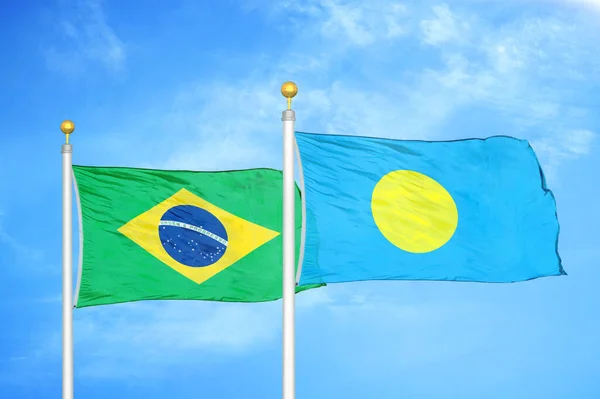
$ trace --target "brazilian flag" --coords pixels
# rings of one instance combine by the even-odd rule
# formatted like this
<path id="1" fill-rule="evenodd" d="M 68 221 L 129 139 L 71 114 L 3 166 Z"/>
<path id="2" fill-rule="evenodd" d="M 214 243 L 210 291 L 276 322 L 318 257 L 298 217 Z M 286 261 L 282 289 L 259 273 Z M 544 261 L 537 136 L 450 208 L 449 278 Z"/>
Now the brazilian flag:
<path id="1" fill-rule="evenodd" d="M 171 171 L 132 168 L 73 166 L 80 214 L 80 266 L 76 300 L 76 308 L 143 300 L 202 300 L 244 302 L 259 302 L 279 299 L 282 295 L 282 172 L 270 169 L 255 169 L 220 172 Z M 301 236 L 302 220 L 300 191 L 296 192 L 296 238 Z M 300 241 L 299 237 L 296 244 L 296 260 L 299 256 Z M 320 286 L 297 287 L 297 292 Z"/>

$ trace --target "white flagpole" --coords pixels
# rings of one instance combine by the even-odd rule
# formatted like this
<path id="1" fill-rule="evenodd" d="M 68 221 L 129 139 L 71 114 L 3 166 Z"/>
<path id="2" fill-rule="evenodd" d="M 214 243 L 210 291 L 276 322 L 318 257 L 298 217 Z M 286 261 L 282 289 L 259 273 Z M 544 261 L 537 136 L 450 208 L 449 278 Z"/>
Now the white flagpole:
<path id="1" fill-rule="evenodd" d="M 283 132 L 283 288 L 283 390 L 283 399 L 295 399 L 295 289 L 296 285 L 295 270 L 295 197 L 294 168 L 294 157 L 295 113 L 291 108 L 291 100 L 298 92 L 297 86 L 292 82 L 287 82 L 282 85 L 281 90 L 283 96 L 287 98 L 287 109 L 282 112 Z"/>
<path id="2" fill-rule="evenodd" d="M 66 120 L 61 123 L 60 129 L 66 136 L 66 142 L 62 146 L 62 172 L 63 228 L 62 237 L 63 241 L 62 248 L 63 261 L 62 266 L 63 279 L 62 302 L 62 311 L 63 315 L 62 326 L 63 364 L 62 370 L 63 374 L 62 399 L 73 399 L 73 384 L 74 380 L 73 369 L 73 309 L 72 286 L 72 147 L 69 143 L 69 136 L 74 131 L 75 127 L 72 121 Z"/>

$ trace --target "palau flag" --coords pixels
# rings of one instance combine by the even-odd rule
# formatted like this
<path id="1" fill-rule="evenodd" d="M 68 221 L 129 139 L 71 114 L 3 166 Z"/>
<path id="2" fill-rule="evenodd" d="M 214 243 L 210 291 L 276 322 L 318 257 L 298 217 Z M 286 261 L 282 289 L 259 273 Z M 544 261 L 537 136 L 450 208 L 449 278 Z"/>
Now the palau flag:
<path id="1" fill-rule="evenodd" d="M 155 299 L 195 299 L 221 301 L 256 302 L 282 298 L 282 242 L 281 235 L 283 204 L 281 171 L 266 169 L 219 172 L 172 171 L 126 168 L 73 166 L 80 214 L 80 266 L 76 300 L 76 307 Z M 301 200 L 297 190 L 296 205 L 297 255 L 300 249 Z M 313 286 L 296 288 L 300 292 Z"/>
<path id="2" fill-rule="evenodd" d="M 534 151 L 526 141 L 508 137 L 497 137 L 440 142 L 410 141 L 335 135 L 311 134 L 296 132 L 304 189 L 303 198 L 306 215 L 305 240 L 299 285 L 369 280 L 441 280 L 487 282 L 512 282 L 565 274 L 557 249 L 559 229 L 554 196 L 547 188 L 543 174 Z"/>

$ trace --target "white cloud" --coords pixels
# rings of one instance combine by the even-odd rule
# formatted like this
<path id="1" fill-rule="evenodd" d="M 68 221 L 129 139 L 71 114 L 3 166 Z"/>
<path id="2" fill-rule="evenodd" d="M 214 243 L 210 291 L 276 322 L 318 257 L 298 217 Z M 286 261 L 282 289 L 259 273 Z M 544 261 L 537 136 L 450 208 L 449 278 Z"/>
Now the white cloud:
<path id="1" fill-rule="evenodd" d="M 295 304 L 297 309 L 303 310 L 306 309 L 319 309 L 328 305 L 335 303 L 335 299 L 330 295 L 330 291 L 325 287 L 320 288 L 306 291 L 296 296 Z"/>
<path id="2" fill-rule="evenodd" d="M 595 11 L 600 11 L 600 0 L 504 0 L 505 4 L 512 5 L 516 4 L 518 5 L 532 3 L 538 3 L 547 4 L 555 6 L 570 6 L 577 10 L 582 10 L 580 9 Z M 498 0 L 466 0 L 467 2 L 471 2 L 477 4 L 494 3 Z"/>
<path id="3" fill-rule="evenodd" d="M 429 84 L 425 82 L 420 83 L 421 87 L 402 93 L 400 88 L 395 89 L 392 85 L 379 91 L 370 91 L 346 85 L 341 82 L 334 82 L 327 88 L 314 90 L 304 93 L 304 102 L 297 107 L 298 115 L 308 120 L 298 122 L 302 127 L 316 126 L 312 129 L 303 129 L 311 131 L 344 134 L 351 134 L 406 139 L 419 139 L 431 137 L 434 129 L 446 113 L 448 108 L 443 99 L 436 96 L 427 97 L 428 91 L 420 90 Z M 392 101 L 393 95 L 397 89 L 397 101 Z"/>
<path id="4" fill-rule="evenodd" d="M 573 105 L 577 102 L 570 89 L 582 78 L 596 80 L 595 73 L 589 73 L 598 69 L 597 57 L 587 56 L 594 44 L 586 37 L 587 29 L 578 27 L 567 18 L 549 16 L 544 18 L 538 17 L 519 18 L 499 27 L 494 27 L 481 20 L 472 20 L 472 26 L 478 33 L 467 39 L 469 44 L 462 48 L 441 48 L 445 58 L 446 69 L 431 70 L 424 73 L 425 79 L 436 82 L 445 101 L 448 115 L 457 109 L 471 105 L 485 106 L 496 113 L 499 119 L 504 119 L 513 130 L 502 134 L 516 135 L 529 138 L 549 179 L 556 179 L 562 163 L 588 154 L 595 134 L 585 129 L 573 129 L 570 124 L 580 124 L 582 120 L 590 119 L 590 111 Z M 446 20 L 461 19 L 446 9 Z M 486 54 L 485 58 L 477 57 L 477 53 Z"/>
<path id="5" fill-rule="evenodd" d="M 511 72 L 524 67 L 526 62 L 523 58 L 518 45 L 512 41 L 508 43 L 498 43 L 487 50 L 493 66 L 498 72 L 503 73 Z"/>
<path id="6" fill-rule="evenodd" d="M 558 173 L 558 168 L 563 162 L 574 159 L 580 156 L 587 155 L 590 151 L 596 135 L 592 131 L 581 129 L 575 130 L 559 130 L 554 134 L 539 138 L 531 141 L 531 146 L 536 152 L 545 174 L 549 180 L 556 180 Z"/>
<path id="7" fill-rule="evenodd" d="M 430 19 L 422 20 L 420 24 L 424 36 L 423 41 L 428 44 L 433 45 L 438 45 L 450 42 L 461 42 L 464 35 L 468 34 L 469 26 L 467 22 L 456 17 L 450 10 L 448 6 L 446 4 L 432 7 L 432 10 L 435 15 L 436 19 Z"/>
<path id="8" fill-rule="evenodd" d="M 567 152 L 574 155 L 585 155 L 589 153 L 592 142 L 595 136 L 594 133 L 588 130 L 571 130 L 567 132 L 564 138 L 563 144 Z"/>
<path id="9" fill-rule="evenodd" d="M 382 39 L 393 38 L 403 34 L 404 30 L 400 25 L 398 20 L 402 17 L 405 10 L 404 6 L 399 3 L 382 2 L 373 2 L 358 4 L 354 3 L 344 3 L 333 0 L 328 0 L 321 3 L 325 9 L 328 16 L 322 26 L 322 31 L 324 35 L 329 36 L 343 35 L 352 43 L 360 46 L 372 44 L 376 39 Z"/>
<path id="10" fill-rule="evenodd" d="M 178 138 L 170 150 L 172 155 L 161 165 L 168 168 L 194 168 L 198 170 L 233 169 L 261 166 L 280 166 L 277 153 L 273 153 L 271 146 L 273 141 L 278 139 L 281 133 L 281 125 L 276 110 L 285 108 L 285 100 L 279 92 L 279 87 L 273 80 L 267 81 L 261 79 L 257 82 L 249 80 L 227 84 L 198 85 L 193 89 L 182 92 L 175 101 L 177 111 L 166 117 L 174 122 L 170 125 L 177 130 L 189 132 Z"/>
<path id="11" fill-rule="evenodd" d="M 452 42 L 452 46 L 439 46 L 439 53 L 443 67 L 427 68 L 408 74 L 395 73 L 393 68 L 401 68 L 401 60 L 391 65 L 386 54 L 394 49 L 402 54 L 401 47 L 384 48 L 377 54 L 366 49 L 361 62 L 362 69 L 369 71 L 369 75 L 364 74 L 359 85 L 342 77 L 306 88 L 297 104 L 299 113 L 298 124 L 329 132 L 371 135 L 400 138 L 448 138 L 448 132 L 444 131 L 445 122 L 456 113 L 473 106 L 487 108 L 514 126 L 515 130 L 504 134 L 532 136 L 528 130 L 555 125 L 559 115 L 565 116 L 572 107 L 564 96 L 564 88 L 556 85 L 556 79 L 562 79 L 564 87 L 569 87 L 574 81 L 596 69 L 597 61 L 585 61 L 594 44 L 586 38 L 587 28 L 576 25 L 566 17 L 520 17 L 498 27 L 479 16 L 456 12 L 445 4 L 431 8 L 436 18 L 431 18 L 430 11 L 403 7 L 402 12 L 406 20 L 407 34 L 411 33 L 407 15 L 412 20 L 421 20 L 422 40 L 430 44 L 443 44 Z M 312 51 L 334 55 L 320 62 L 318 72 L 305 70 L 305 80 L 322 81 L 327 66 L 338 71 L 342 65 L 353 65 L 357 53 L 339 50 L 348 38 L 347 31 L 339 29 L 321 34 L 330 41 L 318 46 L 311 46 Z M 359 2 L 344 2 L 340 7 L 340 13 L 347 12 L 346 18 L 352 21 L 364 21 L 364 16 L 378 9 Z M 311 17 L 302 28 L 308 30 L 320 25 L 324 18 L 322 8 L 310 6 Z M 372 47 L 388 40 L 369 35 Z M 386 13 L 386 8 L 381 6 L 377 17 L 372 17 L 380 22 Z M 542 78 L 554 79 L 554 85 L 543 83 Z M 486 126 L 480 134 L 485 135 L 494 126 Z M 462 132 L 451 132 L 454 139 Z M 343 20 L 338 13 L 336 19 Z M 584 65 L 590 68 L 586 73 Z"/>
<path id="12" fill-rule="evenodd" d="M 555 1 L 579 6 L 583 6 L 587 7 L 592 10 L 596 11 L 600 11 L 600 0 L 549 0 L 551 1 Z"/>
<path id="13" fill-rule="evenodd" d="M 512 126 L 513 131 L 502 133 L 537 138 L 528 131 L 555 125 L 559 115 L 567 115 L 572 106 L 564 103 L 563 86 L 544 84 L 543 77 L 560 79 L 567 88 L 577 76 L 589 76 L 581 65 L 594 44 L 580 35 L 585 32 L 563 17 L 524 17 L 498 27 L 480 17 L 455 11 L 446 5 L 433 7 L 435 18 L 431 19 L 431 10 L 410 9 L 397 3 L 379 1 L 372 3 L 327 0 L 306 2 L 290 1 L 275 5 L 277 20 L 284 25 L 302 15 L 301 28 L 290 44 L 288 53 L 279 54 L 277 59 L 260 57 L 248 59 L 248 74 L 237 81 L 195 82 L 160 108 L 174 110 L 162 115 L 144 116 L 144 124 L 163 131 L 152 164 L 140 159 L 141 166 L 190 169 L 232 169 L 259 166 L 280 167 L 280 128 L 279 113 L 286 105 L 279 91 L 280 84 L 291 77 L 299 84 L 300 92 L 294 102 L 298 114 L 297 129 L 302 130 L 402 138 L 460 138 L 465 132 L 444 130 L 446 121 L 468 107 L 485 107 Z M 406 35 L 400 39 L 442 43 L 452 40 L 454 45 L 436 47 L 441 64 L 425 64 L 418 70 L 402 71 L 404 57 L 398 39 L 383 33 L 390 26 L 386 19 L 406 23 Z M 351 78 L 338 72 L 355 67 L 358 59 L 361 66 L 360 78 Z M 145 136 L 135 135 L 136 145 L 110 145 L 110 150 L 135 146 L 141 149 Z M 411 31 L 409 21 L 421 21 L 422 31 Z M 317 33 L 327 40 L 315 41 L 307 32 Z M 484 126 L 479 136 L 493 130 L 493 126 Z M 383 43 L 388 46 L 377 53 L 372 49 Z M 269 64 L 269 75 L 263 73 L 265 63 Z M 110 143 L 110 135 L 104 134 L 103 141 Z M 590 72 L 594 70 L 594 62 L 589 60 Z M 346 47 L 350 41 L 359 48 Z M 389 58 L 393 49 L 397 55 Z"/>
<path id="14" fill-rule="evenodd" d="M 108 23 L 99 0 L 76 0 L 73 12 L 64 10 L 64 14 L 59 17 L 59 24 L 61 32 L 65 39 L 65 45 L 50 45 L 46 52 L 46 57 L 49 67 L 56 70 L 73 74 L 81 73 L 83 69 L 98 62 L 111 71 L 119 71 L 123 68 L 126 57 L 126 47 Z"/>
<path id="15" fill-rule="evenodd" d="M 342 0 L 305 0 L 296 1 L 291 0 L 275 5 L 278 11 L 284 13 L 294 12 L 312 18 L 310 28 L 319 32 L 324 36 L 337 42 L 361 47 L 370 45 L 379 40 L 389 40 L 405 35 L 407 31 L 405 26 L 406 14 L 406 8 L 401 2 L 376 0 L 365 2 L 361 2 Z"/>

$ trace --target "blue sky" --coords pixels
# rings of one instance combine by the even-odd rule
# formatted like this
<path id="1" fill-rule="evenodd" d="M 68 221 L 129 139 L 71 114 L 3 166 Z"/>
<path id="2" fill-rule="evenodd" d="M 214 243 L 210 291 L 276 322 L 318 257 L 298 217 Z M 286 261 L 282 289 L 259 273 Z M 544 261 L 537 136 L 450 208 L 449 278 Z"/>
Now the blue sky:
<path id="1" fill-rule="evenodd" d="M 62 119 L 73 119 L 77 127 L 72 137 L 74 163 L 211 170 L 264 166 L 281 168 L 281 111 L 286 104 L 278 89 L 285 80 L 297 81 L 300 91 L 294 102 L 298 130 L 402 138 L 449 139 L 507 134 L 531 140 L 556 197 L 561 228 L 560 251 L 568 276 L 506 285 L 429 282 L 369 282 L 334 285 L 297 296 L 297 398 L 462 398 L 592 399 L 600 397 L 599 261 L 600 129 L 600 3 L 596 1 L 368 1 L 317 0 L 181 1 L 33 1 L 6 3 L 0 16 L 1 88 L 0 278 L 4 300 L 0 302 L 0 396 L 8 398 L 57 398 L 61 388 L 61 134 L 58 127 Z M 75 393 L 77 398 L 277 398 L 281 390 L 281 302 L 251 305 L 192 302 L 153 302 L 80 309 L 75 312 Z"/>

